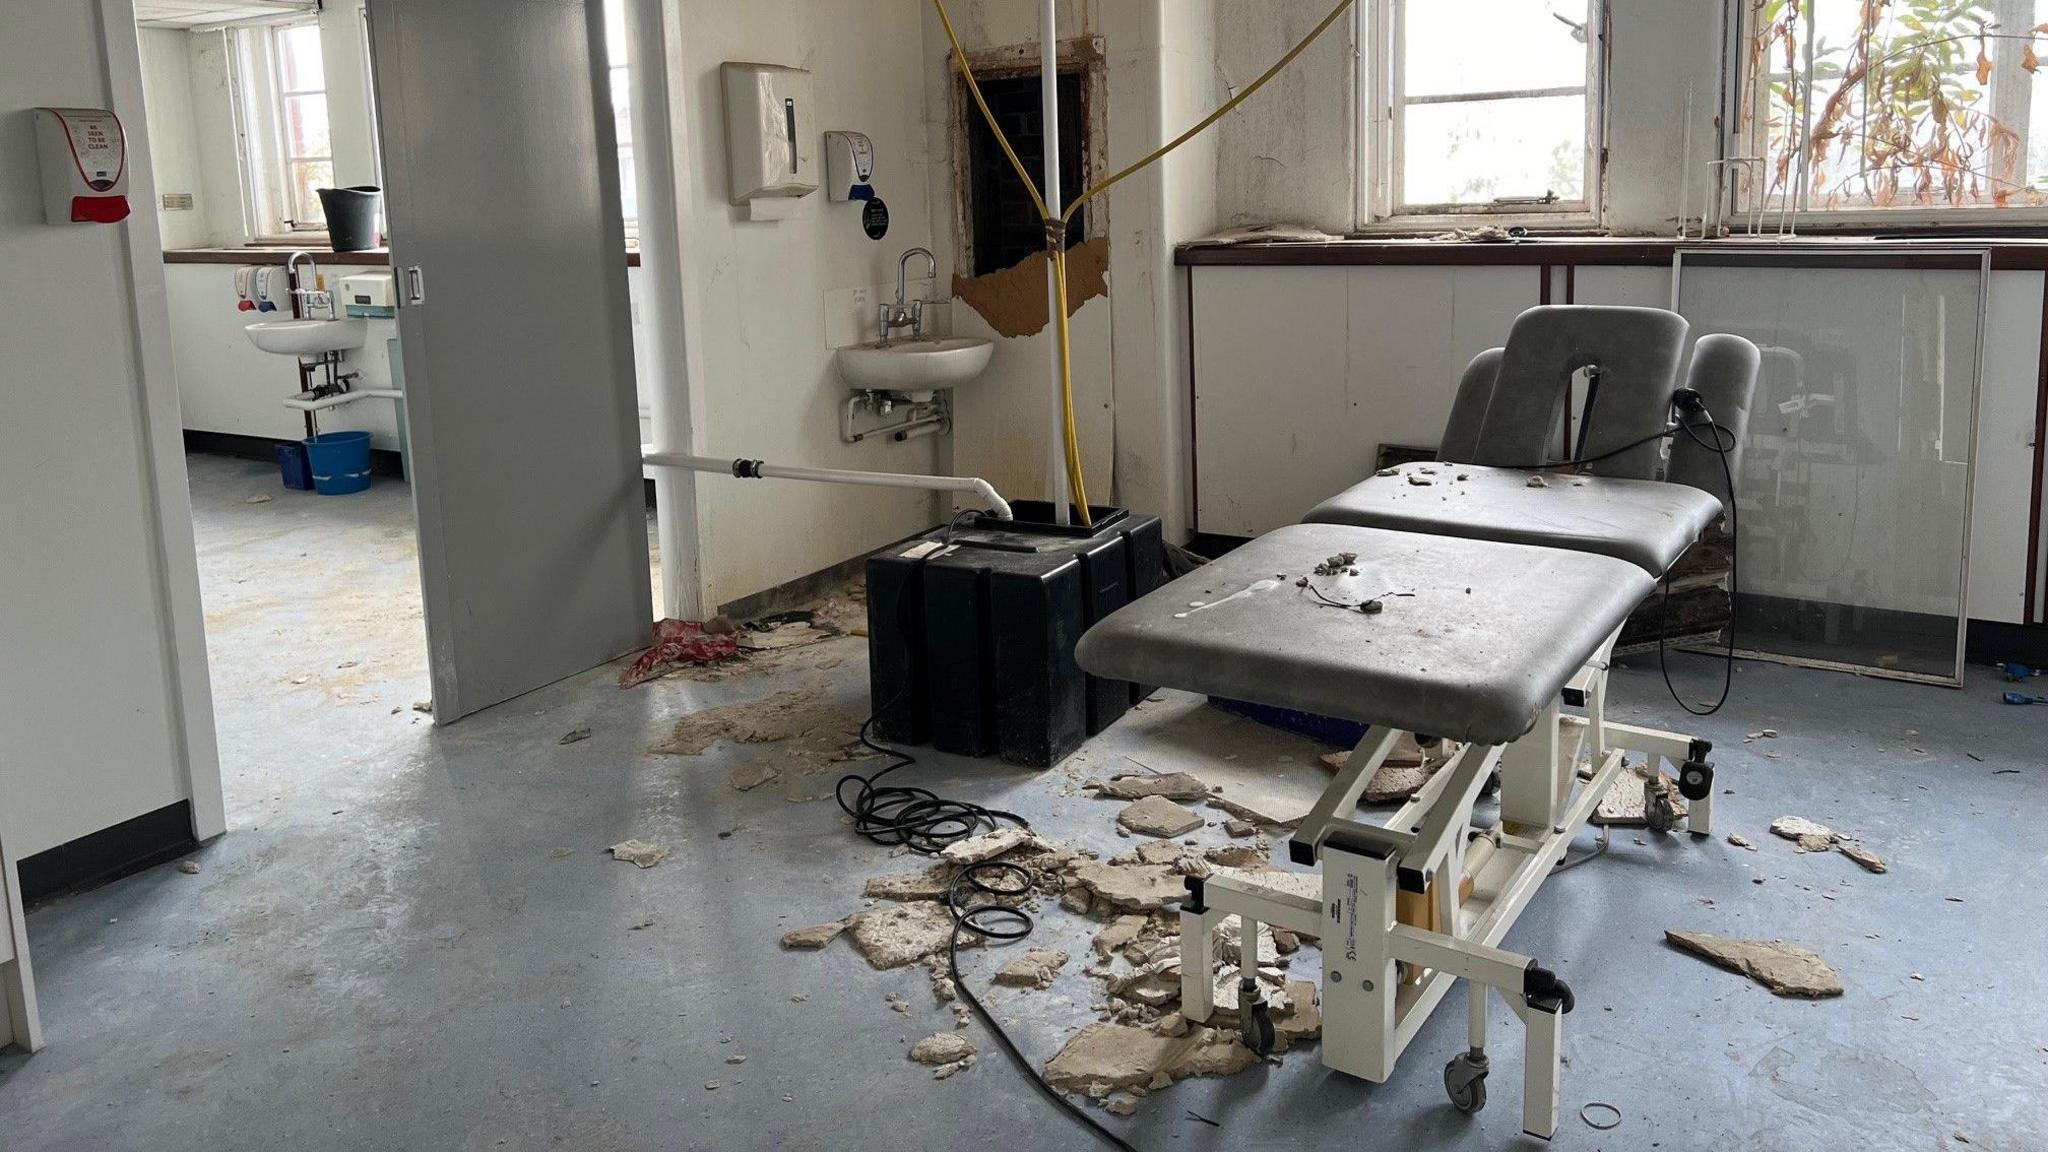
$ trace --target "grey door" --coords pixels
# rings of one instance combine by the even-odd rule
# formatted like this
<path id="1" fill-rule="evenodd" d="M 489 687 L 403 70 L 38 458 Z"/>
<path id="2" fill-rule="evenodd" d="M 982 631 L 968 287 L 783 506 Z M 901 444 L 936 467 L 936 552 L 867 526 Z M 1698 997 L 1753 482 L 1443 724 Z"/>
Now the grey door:
<path id="1" fill-rule="evenodd" d="M 368 7 L 392 261 L 400 286 L 399 328 L 436 721 L 441 724 L 609 660 L 648 642 L 651 596 L 616 147 L 608 93 L 600 0 L 370 0 Z"/>

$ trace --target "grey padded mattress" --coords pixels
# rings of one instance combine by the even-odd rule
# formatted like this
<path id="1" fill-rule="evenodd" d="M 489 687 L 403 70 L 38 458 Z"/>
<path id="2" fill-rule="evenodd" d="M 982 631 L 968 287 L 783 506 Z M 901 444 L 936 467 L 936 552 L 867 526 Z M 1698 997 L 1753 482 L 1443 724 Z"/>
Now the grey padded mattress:
<path id="1" fill-rule="evenodd" d="M 1529 487 L 1530 471 L 1443 462 L 1399 465 L 1396 476 L 1374 475 L 1311 510 L 1303 522 L 1339 524 L 1552 547 L 1621 558 L 1658 577 L 1671 566 L 1722 508 L 1715 496 L 1690 486 L 1649 480 L 1543 474 L 1546 487 Z M 1427 486 L 1410 483 L 1410 474 L 1429 480 Z"/>
<path id="2" fill-rule="evenodd" d="M 1278 529 L 1110 614 L 1082 636 L 1075 655 L 1082 668 L 1098 676 L 1184 689 L 1483 744 L 1507 743 L 1520 736 L 1654 585 L 1644 569 L 1612 557 L 1548 548 L 1334 525 L 1295 525 Z M 1378 598 L 1384 608 L 1375 615 L 1326 605 L 1295 581 L 1333 553 L 1357 552 L 1356 576 L 1310 577 L 1323 594 L 1348 604 Z"/>

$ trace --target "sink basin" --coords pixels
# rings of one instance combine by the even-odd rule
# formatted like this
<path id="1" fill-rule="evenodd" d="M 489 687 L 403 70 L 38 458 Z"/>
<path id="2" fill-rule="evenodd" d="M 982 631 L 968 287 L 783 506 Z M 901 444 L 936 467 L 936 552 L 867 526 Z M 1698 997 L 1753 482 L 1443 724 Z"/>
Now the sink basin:
<path id="1" fill-rule="evenodd" d="M 991 359 L 994 345 L 988 340 L 973 338 L 948 338 L 919 340 L 897 340 L 885 347 L 869 344 L 838 348 L 835 357 L 842 375 L 852 390 L 921 393 L 958 386 L 980 375 Z"/>
<path id="2" fill-rule="evenodd" d="M 244 330 L 259 349 L 281 355 L 310 356 L 362 347 L 365 340 L 367 324 L 361 319 L 348 318 L 335 320 L 297 319 L 259 322 L 247 325 Z"/>

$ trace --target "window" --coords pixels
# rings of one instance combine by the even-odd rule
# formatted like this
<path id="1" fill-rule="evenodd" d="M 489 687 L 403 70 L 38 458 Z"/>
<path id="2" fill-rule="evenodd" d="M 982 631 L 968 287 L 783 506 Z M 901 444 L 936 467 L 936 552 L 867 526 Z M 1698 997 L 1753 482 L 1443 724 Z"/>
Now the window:
<path id="1" fill-rule="evenodd" d="M 2048 88 L 2036 84 L 2038 53 L 2048 51 L 2037 0 L 1897 0 L 1883 5 L 1854 0 L 1742 0 L 1748 49 L 1741 63 L 1742 119 L 1732 155 L 1749 158 L 1730 174 L 1737 205 L 1745 209 L 1853 216 L 1917 211 L 1973 221 L 2048 205 Z"/>
<path id="2" fill-rule="evenodd" d="M 1600 83 L 1604 62 L 1598 0 L 1374 0 L 1363 10 L 1369 23 L 1365 90 L 1371 93 L 1364 148 L 1367 219 L 1485 214 L 1593 217 L 1598 209 L 1600 144 Z"/>
<path id="3" fill-rule="evenodd" d="M 637 240 L 637 191 L 631 116 L 630 72 L 628 63 L 624 0 L 604 0 L 609 89 L 614 119 L 625 232 L 629 242 Z"/>
<path id="4" fill-rule="evenodd" d="M 325 230 L 324 210 L 315 190 L 335 183 L 320 27 L 314 20 L 245 28 L 238 35 L 246 211 L 251 235 L 264 236 Z"/>
<path id="5" fill-rule="evenodd" d="M 971 109 L 971 95 L 960 98 L 970 105 L 967 123 L 969 175 L 967 182 L 974 275 L 980 276 L 1007 269 L 1046 248 L 1046 230 L 1023 183 L 977 109 Z M 1041 81 L 1036 75 L 976 76 L 979 87 L 1019 158 L 1037 181 L 1045 163 Z M 1087 140 L 1083 130 L 1081 73 L 1063 70 L 1057 77 L 1061 191 L 1070 198 L 1083 189 Z M 1087 205 L 1066 225 L 1069 248 L 1085 241 Z"/>

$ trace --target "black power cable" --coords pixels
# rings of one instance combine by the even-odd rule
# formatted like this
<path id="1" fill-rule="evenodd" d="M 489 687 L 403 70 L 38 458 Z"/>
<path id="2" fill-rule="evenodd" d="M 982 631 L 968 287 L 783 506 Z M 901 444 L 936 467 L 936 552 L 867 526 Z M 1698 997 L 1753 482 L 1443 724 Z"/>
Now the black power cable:
<path id="1" fill-rule="evenodd" d="M 1693 442 L 1715 453 L 1723 469 L 1730 545 L 1729 602 L 1730 617 L 1727 626 L 1727 643 L 1724 657 L 1723 680 L 1719 695 L 1711 706 L 1696 709 L 1683 698 L 1672 683 L 1667 663 L 1666 624 L 1670 594 L 1669 571 L 1663 576 L 1663 597 L 1659 602 L 1658 649 L 1660 672 L 1672 699 L 1686 712 L 1697 717 L 1716 714 L 1726 704 L 1732 689 L 1732 678 L 1737 644 L 1734 606 L 1739 574 L 1739 545 L 1736 500 L 1729 457 L 1737 445 L 1733 432 L 1715 423 L 1703 404 L 1694 393 L 1687 414 L 1697 413 L 1698 421 L 1681 419 L 1680 427 Z M 1702 441 L 1696 428 L 1703 427 L 1713 432 L 1713 444 Z"/>
<path id="2" fill-rule="evenodd" d="M 1664 595 L 1659 604 L 1658 649 L 1660 671 L 1668 691 L 1683 710 L 1698 717 L 1717 713 L 1730 696 L 1737 640 L 1733 609 L 1738 570 L 1737 514 L 1730 456 L 1737 445 L 1734 432 L 1715 422 L 1697 391 L 1684 387 L 1673 395 L 1681 414 L 1678 424 L 1636 439 L 1618 447 L 1593 456 L 1519 467 L 1513 470 L 1538 471 L 1555 468 L 1581 466 L 1614 457 L 1642 445 L 1684 433 L 1690 440 L 1717 455 L 1723 469 L 1727 502 L 1730 543 L 1729 617 L 1722 689 L 1715 703 L 1699 710 L 1682 698 L 1671 681 L 1668 668 L 1665 629 L 1670 591 L 1669 572 L 1662 577 Z M 1699 428 L 1713 432 L 1712 444 L 1700 438 Z"/>
<path id="3" fill-rule="evenodd" d="M 869 735 L 878 718 L 901 702 L 908 690 L 907 684 L 860 726 L 857 742 L 891 762 L 869 774 L 847 773 L 835 785 L 835 799 L 862 837 L 881 846 L 901 846 L 921 856 L 939 856 L 948 845 L 1000 827 L 1006 822 L 1028 831 L 1031 824 L 1019 814 L 941 796 L 923 787 L 878 783 L 883 777 L 919 762 L 912 754 L 877 742 Z M 1009 902 L 1022 900 L 1033 891 L 1037 878 L 1023 865 L 997 860 L 963 865 L 951 875 L 944 900 L 953 924 L 947 947 L 947 966 L 957 994 L 966 1001 L 1018 1068 L 1052 1102 L 1118 1152 L 1138 1150 L 1055 1089 L 1019 1049 L 968 986 L 958 967 L 957 954 L 965 932 L 990 940 L 1009 941 L 1026 938 L 1036 926 L 1031 916 Z M 899 601 L 899 633 L 907 636 L 909 596 Z M 968 512 L 948 522 L 945 538 L 949 543 L 956 525 Z"/>

